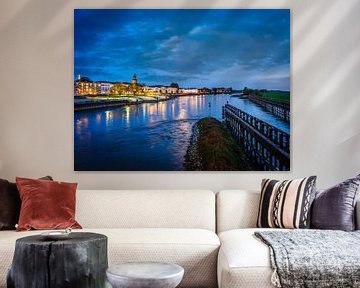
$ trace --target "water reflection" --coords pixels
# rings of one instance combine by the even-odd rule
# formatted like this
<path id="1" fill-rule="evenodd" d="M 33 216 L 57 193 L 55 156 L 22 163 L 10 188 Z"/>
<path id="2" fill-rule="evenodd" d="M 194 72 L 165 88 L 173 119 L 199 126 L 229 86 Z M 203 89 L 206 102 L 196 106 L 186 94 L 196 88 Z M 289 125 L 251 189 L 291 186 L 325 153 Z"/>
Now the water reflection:
<path id="1" fill-rule="evenodd" d="M 75 170 L 82 171 L 106 171 L 137 170 L 141 171 L 152 170 L 164 171 L 169 170 L 183 170 L 183 161 L 191 134 L 193 124 L 201 118 L 211 116 L 221 120 L 222 116 L 222 106 L 227 102 L 259 118 L 284 131 L 289 133 L 289 124 L 277 118 L 257 105 L 248 100 L 240 99 L 226 95 L 206 95 L 201 96 L 191 96 L 181 97 L 164 102 L 143 104 L 102 110 L 76 112 L 74 121 L 75 151 Z"/>

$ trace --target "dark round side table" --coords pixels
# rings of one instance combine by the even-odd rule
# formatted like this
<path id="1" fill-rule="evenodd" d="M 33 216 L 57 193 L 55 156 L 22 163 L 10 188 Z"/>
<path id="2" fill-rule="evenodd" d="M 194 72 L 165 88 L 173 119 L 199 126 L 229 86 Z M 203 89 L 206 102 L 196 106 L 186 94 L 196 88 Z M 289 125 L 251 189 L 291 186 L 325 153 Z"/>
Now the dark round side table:
<path id="1" fill-rule="evenodd" d="M 49 240 L 40 235 L 19 238 L 16 242 L 13 261 L 7 277 L 7 288 L 13 288 L 96 288 L 105 287 L 106 283 L 106 270 L 108 266 L 107 249 L 107 237 L 101 234 L 82 232 L 74 232 L 69 234 L 66 239 L 56 240 Z"/>

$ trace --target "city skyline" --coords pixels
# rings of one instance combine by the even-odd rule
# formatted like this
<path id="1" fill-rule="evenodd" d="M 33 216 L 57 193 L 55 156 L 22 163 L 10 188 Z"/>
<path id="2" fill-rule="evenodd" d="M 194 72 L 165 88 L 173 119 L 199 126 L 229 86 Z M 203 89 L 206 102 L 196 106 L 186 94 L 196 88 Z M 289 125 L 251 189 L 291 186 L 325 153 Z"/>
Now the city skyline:
<path id="1" fill-rule="evenodd" d="M 131 77 L 126 80 L 110 81 L 105 80 L 107 79 L 95 80 L 90 78 L 85 75 L 81 75 L 79 74 L 74 78 L 74 82 L 81 81 L 81 80 L 86 81 L 90 81 L 96 83 L 109 83 L 114 84 L 118 83 L 131 84 L 133 78 L 135 75 L 138 79 L 139 77 L 140 76 L 136 73 L 133 73 Z M 154 84 L 148 85 L 147 83 L 139 81 L 137 84 L 137 85 L 142 86 L 161 87 L 159 86 L 171 86 L 171 84 L 180 84 L 177 82 L 173 82 L 166 84 Z M 183 87 L 179 85 L 180 88 L 220 88 L 218 87 Z M 224 88 L 232 88 L 230 87 L 221 87 Z"/>
<path id="2" fill-rule="evenodd" d="M 75 24 L 74 63 L 74 79 L 80 74 L 88 77 L 94 81 L 125 82 L 136 71 L 136 75 L 141 75 L 141 82 L 150 85 L 169 85 L 174 81 L 182 87 L 231 87 L 235 89 L 241 89 L 246 86 L 251 88 L 290 90 L 290 10 L 109 10 L 83 9 L 74 11 Z"/>

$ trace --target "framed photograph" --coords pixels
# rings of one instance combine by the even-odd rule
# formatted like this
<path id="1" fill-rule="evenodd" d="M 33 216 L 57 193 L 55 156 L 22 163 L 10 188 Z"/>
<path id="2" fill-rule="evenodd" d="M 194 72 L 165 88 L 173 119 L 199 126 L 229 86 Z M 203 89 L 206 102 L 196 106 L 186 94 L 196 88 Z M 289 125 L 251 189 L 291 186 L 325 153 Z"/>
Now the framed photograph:
<path id="1" fill-rule="evenodd" d="M 74 14 L 74 170 L 79 171 L 290 171 L 290 10 L 286 9 L 75 9 Z"/>

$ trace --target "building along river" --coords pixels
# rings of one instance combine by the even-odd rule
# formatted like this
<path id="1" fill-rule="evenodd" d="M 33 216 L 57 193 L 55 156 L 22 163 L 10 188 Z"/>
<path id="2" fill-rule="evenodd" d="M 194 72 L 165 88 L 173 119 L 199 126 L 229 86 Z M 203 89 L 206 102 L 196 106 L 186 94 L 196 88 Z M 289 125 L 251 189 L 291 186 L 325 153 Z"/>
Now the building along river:
<path id="1" fill-rule="evenodd" d="M 195 96 L 182 96 L 164 102 L 139 104 L 127 106 L 75 112 L 74 117 L 74 167 L 76 171 L 165 171 L 184 170 L 184 159 L 192 132 L 192 126 L 200 119 L 206 117 L 212 117 L 222 120 L 222 108 L 227 102 L 287 133 L 291 133 L 289 124 L 266 111 L 258 105 L 246 99 L 241 99 L 227 95 L 197 95 Z"/>

